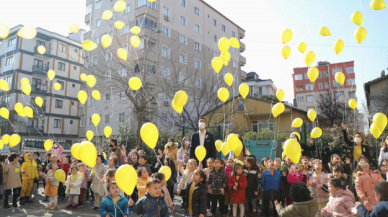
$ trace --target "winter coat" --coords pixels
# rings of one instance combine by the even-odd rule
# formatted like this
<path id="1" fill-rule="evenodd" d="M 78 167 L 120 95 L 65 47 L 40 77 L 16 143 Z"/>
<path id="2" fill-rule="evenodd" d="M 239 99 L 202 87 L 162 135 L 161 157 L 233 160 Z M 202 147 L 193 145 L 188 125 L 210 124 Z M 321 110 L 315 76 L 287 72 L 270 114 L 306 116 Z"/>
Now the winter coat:
<path id="1" fill-rule="evenodd" d="M 374 206 L 379 203 L 378 202 L 375 198 L 375 194 L 374 187 L 377 183 L 384 180 L 381 175 L 378 171 L 371 171 L 369 176 L 368 172 L 363 171 L 359 171 L 354 174 L 355 178 L 356 176 L 355 183 L 355 187 L 357 194 L 360 199 L 360 200 L 366 197 L 368 200 L 368 205 L 367 203 L 366 209 L 371 212 L 373 210 L 373 206 Z"/>
<path id="2" fill-rule="evenodd" d="M 388 201 L 380 201 L 380 203 L 379 203 L 373 207 L 373 211 L 371 213 L 366 209 L 364 205 L 361 205 L 357 206 L 357 210 L 361 216 L 362 217 L 384 217 L 388 216 Z"/>
<path id="3" fill-rule="evenodd" d="M 244 204 L 246 201 L 246 190 L 248 182 L 244 174 L 241 174 L 238 180 L 234 175 L 229 178 L 228 185 L 230 192 L 231 203 L 236 204 Z M 239 183 L 238 184 L 237 190 L 234 190 L 233 187 L 234 185 L 235 187 L 235 183 Z"/>
<path id="4" fill-rule="evenodd" d="M 383 160 L 388 160 L 388 152 L 383 151 L 386 149 L 384 147 L 380 149 L 380 152 L 378 161 L 378 165 L 379 165 L 381 164 Z"/>
<path id="5" fill-rule="evenodd" d="M 37 167 L 35 166 L 34 168 L 33 163 L 30 159 L 29 160 L 27 153 L 24 157 L 24 162 L 21 167 L 21 171 L 26 171 L 28 173 L 28 177 L 26 173 L 23 173 L 22 176 L 22 180 L 32 179 L 33 180 L 39 177 L 38 174 Z M 36 163 L 35 164 L 36 166 Z"/>
<path id="6" fill-rule="evenodd" d="M 142 217 L 169 217 L 169 213 L 168 208 L 163 196 L 155 197 L 153 197 L 147 192 L 144 197 L 141 198 L 132 208 L 132 212 L 136 213 L 138 215 L 142 215 Z"/>
<path id="7" fill-rule="evenodd" d="M 118 158 L 120 158 L 121 154 L 121 148 L 118 146 L 116 146 L 115 149 L 114 149 L 110 147 L 109 150 L 109 154 L 108 158 L 110 158 L 112 152 L 115 152 Z M 121 159 L 118 159 L 118 163 L 119 161 Z"/>
<path id="8" fill-rule="evenodd" d="M 178 151 L 177 154 L 177 159 L 178 163 L 181 162 L 183 163 L 183 160 L 184 154 L 189 153 L 189 149 L 188 148 L 186 152 L 183 148 L 182 146 Z"/>
<path id="9" fill-rule="evenodd" d="M 323 172 L 318 175 L 317 172 L 314 172 L 310 178 L 311 183 L 312 182 L 315 189 L 315 191 L 317 195 L 317 199 L 318 203 L 321 203 L 328 202 L 330 194 L 322 189 L 321 188 L 323 184 L 327 185 L 329 180 L 328 178 L 328 174 Z"/>
<path id="10" fill-rule="evenodd" d="M 192 177 L 193 173 L 194 175 L 194 171 L 192 172 L 190 172 L 186 170 L 187 171 L 184 171 L 182 178 L 178 185 L 178 188 L 181 189 L 185 188 L 188 182 L 191 181 Z"/>
<path id="11" fill-rule="evenodd" d="M 92 176 L 92 180 L 91 189 L 92 189 L 94 193 L 98 193 L 100 196 L 104 196 L 106 191 L 104 184 L 103 185 L 102 180 L 100 177 L 100 176 L 104 176 L 106 172 L 106 168 L 105 165 L 102 164 L 98 165 L 96 164 L 93 170 L 94 172 L 90 175 Z M 99 180 L 101 179 L 101 181 Z"/>
<path id="12" fill-rule="evenodd" d="M 258 190 L 258 184 L 257 180 L 258 172 L 259 169 L 258 168 L 254 169 L 251 169 L 248 173 L 248 169 L 246 168 L 244 168 L 243 172 L 246 177 L 247 181 L 248 185 L 247 183 L 246 194 L 246 198 L 254 198 L 258 197 L 253 193 Z"/>
<path id="13" fill-rule="evenodd" d="M 173 207 L 173 205 L 174 205 L 169 192 L 166 186 L 163 186 L 161 189 L 163 193 L 164 198 L 168 208 Z"/>
<path id="14" fill-rule="evenodd" d="M 352 208 L 356 206 L 354 204 L 355 198 L 352 192 L 348 189 L 342 190 L 344 189 L 338 189 L 334 194 L 330 196 L 329 201 L 326 206 L 326 207 L 322 208 L 328 212 L 326 213 L 330 213 L 332 217 L 343 216 L 353 216 L 352 212 Z"/>
<path id="15" fill-rule="evenodd" d="M 299 175 L 298 175 L 293 172 L 289 174 L 288 174 L 287 178 L 287 182 L 291 185 L 296 182 L 305 183 L 307 183 L 307 177 L 301 172 L 299 172 Z"/>
<path id="16" fill-rule="evenodd" d="M 263 185 L 264 187 L 263 193 L 264 192 L 271 190 L 274 190 L 278 192 L 280 192 L 279 186 L 282 184 L 281 178 L 281 174 L 279 171 L 275 170 L 273 176 L 270 171 L 270 170 L 267 169 L 267 170 L 263 172 L 261 179 L 258 179 L 258 183 Z"/>
<path id="17" fill-rule="evenodd" d="M 174 163 L 176 168 L 178 168 L 178 162 L 177 158 L 178 152 L 178 143 L 174 143 L 170 146 L 169 147 L 167 143 L 165 146 L 165 153 L 166 153 L 168 149 L 168 157 L 173 160 Z"/>
<path id="18" fill-rule="evenodd" d="M 71 175 L 67 177 L 67 179 L 65 183 L 66 189 L 66 194 L 69 194 L 80 195 L 80 190 L 83 179 L 81 175 L 77 174 L 75 175 Z M 74 176 L 76 176 L 75 182 L 72 178 Z M 72 184 L 74 185 L 70 187 L 70 184 Z"/>
<path id="19" fill-rule="evenodd" d="M 277 212 L 279 216 L 280 217 L 311 217 L 315 216 L 318 210 L 318 203 L 316 199 L 315 190 L 311 187 L 309 187 L 310 192 L 312 195 L 313 199 L 308 201 L 300 202 L 294 202 L 290 205 L 285 208 L 279 203 L 276 207 Z"/>
<path id="20" fill-rule="evenodd" d="M 15 163 L 9 163 L 5 166 L 4 173 L 7 177 L 5 185 L 5 189 L 12 189 L 22 187 L 20 175 L 21 170 L 19 162 Z"/>
<path id="21" fill-rule="evenodd" d="M 59 182 L 55 177 L 55 172 L 51 170 L 48 170 L 46 175 L 42 176 L 44 177 L 42 178 L 46 180 L 46 182 L 49 182 L 51 186 L 59 186 Z"/>
<path id="22" fill-rule="evenodd" d="M 50 152 L 52 156 L 53 155 L 57 156 L 58 159 L 61 158 L 62 154 L 64 150 L 64 149 L 61 145 L 55 144 L 54 144 L 52 148 L 49 150 L 49 154 Z"/>
<path id="23" fill-rule="evenodd" d="M 349 156 L 353 159 L 354 148 L 356 144 L 355 143 L 355 142 L 349 140 L 348 135 L 346 130 L 343 130 L 343 134 L 344 138 L 346 144 L 351 147 L 351 153 L 350 151 Z M 366 157 L 371 161 L 370 149 L 368 145 L 362 144 L 361 147 L 362 155 Z M 354 162 L 358 162 L 358 159 L 354 159 Z M 353 165 L 353 168 L 357 167 L 355 166 L 357 165 Z"/>
<path id="24" fill-rule="evenodd" d="M 226 174 L 228 181 L 229 179 L 230 178 L 233 171 L 233 168 L 228 168 L 230 167 L 225 166 L 224 170 Z"/>
<path id="25" fill-rule="evenodd" d="M 207 210 L 207 185 L 205 184 L 199 184 L 194 190 L 192 196 L 192 204 L 193 216 L 198 216 L 202 213 L 205 217 L 206 216 Z M 189 200 L 189 196 L 190 188 L 193 182 L 189 182 L 184 189 L 181 190 L 181 195 L 184 201 L 184 206 L 182 207 L 186 209 L 188 208 Z"/>
<path id="26" fill-rule="evenodd" d="M 283 184 L 282 187 L 282 191 L 281 193 L 282 197 L 287 198 L 289 198 L 289 194 L 291 186 L 292 185 L 288 183 L 287 178 L 288 174 L 288 170 L 289 166 L 287 165 L 285 165 L 283 169 L 283 172 L 286 172 L 286 176 L 284 176 L 282 175 L 281 179 Z"/>
<path id="27" fill-rule="evenodd" d="M 342 174 L 342 176 L 340 178 L 342 181 L 346 183 L 346 186 L 350 185 L 349 184 L 348 180 L 348 176 L 346 174 Z M 328 174 L 328 179 L 330 180 L 334 178 L 335 177 L 331 174 Z"/>
<path id="28" fill-rule="evenodd" d="M 214 167 L 213 171 L 210 172 L 208 183 L 212 185 L 212 194 L 216 195 L 220 195 L 221 194 L 221 190 L 219 189 L 223 188 L 226 192 L 227 189 L 227 186 L 228 180 L 225 173 L 224 168 L 220 168 L 217 172 Z"/>
<path id="29" fill-rule="evenodd" d="M 137 182 L 137 186 L 136 186 L 138 191 L 138 195 L 139 199 L 145 196 L 147 188 L 146 189 L 147 181 L 151 178 L 147 177 L 147 179 L 143 179 L 139 177 L 138 176 Z"/>
<path id="30" fill-rule="evenodd" d="M 99 211 L 101 215 L 101 217 L 106 217 L 107 214 L 111 214 L 109 215 L 117 217 L 122 217 L 125 215 L 130 216 L 131 212 L 128 207 L 128 199 L 122 195 L 120 193 L 119 196 L 120 198 L 115 205 L 114 201 L 109 194 L 101 203 L 99 207 Z"/>

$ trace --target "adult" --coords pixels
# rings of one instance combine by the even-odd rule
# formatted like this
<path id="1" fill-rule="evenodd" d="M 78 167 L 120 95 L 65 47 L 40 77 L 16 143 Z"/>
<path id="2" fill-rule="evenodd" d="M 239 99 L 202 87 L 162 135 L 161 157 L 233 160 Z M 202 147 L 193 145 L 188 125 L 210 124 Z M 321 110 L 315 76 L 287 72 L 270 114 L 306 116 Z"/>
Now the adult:
<path id="1" fill-rule="evenodd" d="M 364 144 L 364 139 L 363 135 L 359 132 L 356 132 L 353 137 L 355 139 L 352 141 L 350 141 L 348 137 L 347 128 L 347 126 L 343 123 L 341 123 L 341 127 L 343 128 L 343 133 L 344 139 L 346 144 L 352 148 L 351 151 L 350 156 L 353 160 L 353 169 L 356 166 L 361 156 L 365 156 L 370 161 L 371 159 L 370 150 L 369 146 Z"/>
<path id="2" fill-rule="evenodd" d="M 61 157 L 64 150 L 64 148 L 57 142 L 55 142 L 53 146 L 49 151 L 51 154 L 52 155 L 54 155 L 58 157 Z"/>
<path id="3" fill-rule="evenodd" d="M 164 152 L 169 158 L 173 160 L 176 168 L 178 168 L 177 154 L 178 152 L 178 144 L 176 143 L 175 142 L 173 138 L 169 138 L 168 141 L 169 142 L 165 145 L 165 149 Z"/>
<path id="4" fill-rule="evenodd" d="M 208 158 L 217 158 L 217 152 L 215 147 L 215 143 L 214 136 L 210 133 L 206 131 L 207 123 L 206 119 L 202 117 L 200 117 L 198 123 L 199 131 L 192 134 L 191 138 L 191 142 L 189 154 L 190 158 L 195 159 L 198 163 L 198 159 L 195 155 L 195 151 L 198 146 L 204 146 L 206 150 L 206 155 L 202 162 L 203 168 L 207 168 L 206 162 Z"/>
<path id="5" fill-rule="evenodd" d="M 121 156 L 121 150 L 119 146 L 118 148 L 117 141 L 116 139 L 110 139 L 109 144 L 109 156 L 111 156 L 111 153 L 114 152 L 115 152 L 118 157 Z"/>
<path id="6" fill-rule="evenodd" d="M 242 136 L 241 138 L 240 134 L 237 134 L 237 135 L 241 142 L 243 147 L 242 146 L 242 150 L 240 154 L 241 155 L 235 156 L 235 155 L 233 151 L 230 151 L 228 159 L 237 160 L 237 159 L 243 161 L 246 156 L 246 148 L 243 141 Z"/>
<path id="7" fill-rule="evenodd" d="M 135 169 L 136 170 L 138 169 L 139 165 L 140 165 L 138 161 L 139 161 L 139 155 L 136 150 L 132 150 L 128 155 L 127 162 L 128 164 L 133 166 Z"/>
<path id="8" fill-rule="evenodd" d="M 380 156 L 379 154 L 378 164 L 381 165 L 383 160 L 388 160 L 388 136 L 387 134 L 385 141 L 384 140 L 381 144 Z"/>
<path id="9" fill-rule="evenodd" d="M 290 134 L 290 139 L 294 139 L 297 140 L 301 147 L 302 151 L 302 156 L 307 156 L 307 151 L 317 152 L 315 153 L 318 155 L 313 157 L 320 158 L 319 148 L 318 150 L 314 143 L 314 139 L 311 138 L 309 142 L 310 144 L 310 146 L 305 143 L 299 140 L 301 139 L 299 133 L 294 132 Z"/>
<path id="10" fill-rule="evenodd" d="M 8 201 L 9 195 L 11 194 L 11 190 L 12 190 L 13 196 L 13 207 L 18 207 L 17 204 L 17 199 L 19 196 L 21 189 L 22 185 L 21 180 L 21 169 L 20 165 L 18 161 L 19 156 L 15 153 L 11 153 L 9 157 L 8 158 L 9 163 L 5 166 L 4 170 L 4 174 L 6 175 L 5 189 L 6 189 L 3 208 L 10 208 Z"/>
<path id="11" fill-rule="evenodd" d="M 181 148 L 178 150 L 177 155 L 177 159 L 178 163 L 181 162 L 183 162 L 184 154 L 188 153 L 189 152 L 189 148 L 190 142 L 188 138 L 189 137 L 183 137 L 182 142 L 181 140 L 182 145 L 181 143 Z"/>

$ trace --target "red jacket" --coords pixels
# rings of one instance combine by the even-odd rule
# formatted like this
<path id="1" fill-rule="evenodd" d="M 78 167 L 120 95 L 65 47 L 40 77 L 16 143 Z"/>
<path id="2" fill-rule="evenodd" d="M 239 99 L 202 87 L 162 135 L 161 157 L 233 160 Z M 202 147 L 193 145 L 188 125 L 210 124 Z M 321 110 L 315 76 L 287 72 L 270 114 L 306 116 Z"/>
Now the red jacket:
<path id="1" fill-rule="evenodd" d="M 230 188 L 230 193 L 231 203 L 236 204 L 238 204 L 245 203 L 246 199 L 245 200 L 246 194 L 247 180 L 245 176 L 242 173 L 237 181 L 236 177 L 234 175 L 229 178 L 228 185 L 229 190 Z M 233 187 L 234 186 L 236 182 L 238 183 L 238 185 L 237 190 L 234 190 Z"/>

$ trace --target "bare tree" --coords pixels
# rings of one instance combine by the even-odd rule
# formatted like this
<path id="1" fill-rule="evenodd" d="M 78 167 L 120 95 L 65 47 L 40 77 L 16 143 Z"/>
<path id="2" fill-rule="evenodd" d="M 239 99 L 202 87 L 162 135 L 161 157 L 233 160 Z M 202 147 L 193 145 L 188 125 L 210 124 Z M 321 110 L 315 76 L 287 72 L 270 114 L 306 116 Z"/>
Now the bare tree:
<path id="1" fill-rule="evenodd" d="M 318 102 L 318 106 L 320 113 L 321 114 L 328 118 L 331 127 L 334 123 L 335 124 L 339 125 L 341 122 L 352 123 L 354 122 L 354 111 L 351 110 L 347 105 L 347 104 L 344 99 L 340 98 L 340 94 L 336 95 L 334 91 L 331 91 L 329 89 L 326 95 L 322 94 L 320 94 L 320 99 Z"/>

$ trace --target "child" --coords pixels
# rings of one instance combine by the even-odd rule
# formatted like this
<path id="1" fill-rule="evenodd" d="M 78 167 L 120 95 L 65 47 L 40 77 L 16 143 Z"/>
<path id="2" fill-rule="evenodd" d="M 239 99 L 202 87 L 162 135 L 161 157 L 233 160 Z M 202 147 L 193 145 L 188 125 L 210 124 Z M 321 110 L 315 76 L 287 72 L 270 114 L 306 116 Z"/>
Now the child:
<path id="1" fill-rule="evenodd" d="M 55 172 L 59 169 L 61 168 L 60 164 L 56 162 L 51 164 L 52 168 L 52 169 L 47 172 L 47 175 L 42 172 L 41 171 L 41 175 L 46 181 L 45 196 L 48 196 L 49 198 L 49 203 L 47 207 L 46 206 L 46 210 L 56 210 L 57 208 L 57 199 L 59 182 L 55 177 Z"/>
<path id="2" fill-rule="evenodd" d="M 259 168 L 257 166 L 256 160 L 254 157 L 248 156 L 246 162 L 246 166 L 244 169 L 244 176 L 245 174 L 247 181 L 246 196 L 245 212 L 246 210 L 247 215 L 251 215 L 256 212 L 256 201 L 255 201 L 258 194 L 257 190 L 258 188 L 258 184 L 257 180 Z M 252 209 L 249 209 L 251 205 Z"/>
<path id="3" fill-rule="evenodd" d="M 383 217 L 388 216 L 388 183 L 386 182 L 380 182 L 375 185 L 374 189 L 375 193 L 375 199 L 379 201 L 379 203 L 373 207 L 373 211 L 370 213 L 366 208 L 366 207 L 359 202 L 356 203 L 356 208 L 359 213 L 362 217 Z"/>
<path id="4" fill-rule="evenodd" d="M 322 162 L 319 160 L 315 160 L 314 165 L 314 172 L 310 178 L 310 180 L 312 183 L 315 190 L 317 197 L 318 207 L 318 211 L 315 217 L 319 217 L 321 212 L 319 210 L 326 206 L 326 205 L 329 200 L 329 193 L 326 186 L 329 180 L 328 181 L 328 176 L 327 174 L 323 172 Z"/>
<path id="5" fill-rule="evenodd" d="M 351 175 L 350 162 L 348 162 L 345 164 L 342 162 L 340 156 L 337 154 L 332 154 L 331 157 L 331 162 L 328 164 L 331 171 L 332 171 L 333 167 L 336 165 L 343 167 L 344 171 L 345 174 L 350 175 Z"/>
<path id="6" fill-rule="evenodd" d="M 71 175 L 67 177 L 67 179 L 65 183 L 66 189 L 66 195 L 68 195 L 68 204 L 66 208 L 66 210 L 72 210 L 77 209 L 77 206 L 79 198 L 80 192 L 80 188 L 83 180 L 81 176 L 79 175 L 78 174 L 78 170 L 76 165 L 73 165 L 70 170 L 71 170 Z"/>
<path id="7" fill-rule="evenodd" d="M 112 169 L 108 169 L 105 174 L 104 177 L 103 183 L 104 181 L 104 185 L 107 189 L 108 184 L 112 182 L 116 182 L 115 176 L 116 174 L 116 170 Z M 124 195 L 124 191 L 120 189 L 119 194 L 120 194 Z M 108 196 L 108 192 L 106 192 L 107 194 Z"/>
<path id="8" fill-rule="evenodd" d="M 192 181 L 189 182 L 184 189 L 178 189 L 177 194 L 181 194 L 182 198 L 185 198 L 185 202 L 186 206 L 185 209 L 187 208 L 188 209 L 188 213 L 192 216 L 205 216 L 207 212 L 206 204 L 207 202 L 207 195 L 206 174 L 201 170 L 195 170 L 195 171 L 192 176 Z"/>
<path id="9" fill-rule="evenodd" d="M 169 215 L 168 208 L 164 199 L 161 195 L 161 185 L 160 180 L 156 179 L 151 179 L 147 181 L 146 189 L 147 187 L 147 192 L 144 197 L 143 197 L 132 207 L 133 203 L 133 199 L 130 199 L 128 204 L 132 209 L 133 212 L 139 215 L 142 215 L 142 217 L 152 217 L 156 216 L 161 217 L 168 217 Z"/>
<path id="10" fill-rule="evenodd" d="M 115 158 L 110 158 L 108 162 L 108 169 L 118 169 L 117 163 L 118 165 L 118 160 Z"/>
<path id="11" fill-rule="evenodd" d="M 234 160 L 232 159 L 228 159 L 226 162 L 225 171 L 228 181 L 233 173 Z M 227 210 L 228 208 L 229 203 L 230 205 L 230 193 L 229 188 L 227 188 L 225 194 L 225 204 Z M 232 210 L 232 206 L 230 206 L 231 208 L 231 212 Z M 237 157 L 235 160 L 238 160 Z"/>
<path id="12" fill-rule="evenodd" d="M 300 165 L 300 169 L 303 173 L 308 174 L 309 168 L 310 170 L 309 166 L 310 168 L 309 163 L 309 158 L 306 156 L 302 156 Z"/>
<path id="13" fill-rule="evenodd" d="M 119 194 L 120 190 L 116 182 L 109 182 L 107 186 L 108 195 L 107 196 L 101 203 L 99 209 L 101 216 L 102 217 L 108 217 L 112 216 L 117 217 L 126 217 L 130 216 L 130 211 L 128 208 L 128 199 L 120 193 Z"/>
<path id="14" fill-rule="evenodd" d="M 27 200 L 31 194 L 32 189 L 34 180 L 39 177 L 38 174 L 37 167 L 33 166 L 33 153 L 29 153 L 23 156 L 25 161 L 22 165 L 21 167 L 22 181 L 22 187 L 20 197 L 20 205 L 25 205 L 26 200 Z M 32 203 L 33 201 L 28 199 L 28 203 Z"/>
<path id="15" fill-rule="evenodd" d="M 149 179 L 149 174 L 146 168 L 147 167 L 139 167 L 137 171 L 138 177 L 137 183 L 137 187 L 139 199 L 140 199 L 145 196 L 147 188 L 146 185 L 150 178 Z"/>
<path id="16" fill-rule="evenodd" d="M 307 183 L 307 178 L 300 170 L 300 168 L 298 164 L 293 164 L 291 168 L 292 168 L 292 171 L 289 175 L 288 173 L 287 180 L 290 185 L 291 185 L 296 182 L 300 182 Z"/>
<path id="17" fill-rule="evenodd" d="M 243 217 L 245 213 L 244 210 L 244 206 L 246 202 L 245 194 L 246 195 L 247 180 L 243 173 L 242 165 L 236 163 L 234 167 L 233 175 L 229 178 L 228 185 L 229 190 L 230 188 L 230 196 L 231 200 L 230 203 L 233 204 L 233 217 L 237 217 L 237 208 L 239 205 L 240 213 L 240 217 Z"/>
<path id="18" fill-rule="evenodd" d="M 105 158 L 101 155 L 97 155 L 96 165 L 95 166 L 93 170 L 94 172 L 89 176 L 89 180 L 92 180 L 91 189 L 93 190 L 94 194 L 94 205 L 93 210 L 98 210 L 101 202 L 106 194 L 106 189 L 102 182 L 102 180 L 106 171 L 106 167 L 103 163 Z"/>
<path id="19" fill-rule="evenodd" d="M 163 195 L 168 208 L 171 210 L 175 209 L 174 208 L 174 205 L 168 190 L 166 187 L 166 183 L 165 176 L 163 173 L 155 173 L 157 174 L 153 175 L 153 178 L 159 179 L 161 181 L 161 185 L 162 197 Z"/>
<path id="20" fill-rule="evenodd" d="M 34 180 L 32 191 L 32 193 L 35 195 L 31 198 L 35 200 L 37 198 L 39 186 L 39 176 L 37 176 Z M 38 175 L 40 171 L 42 171 L 41 161 L 40 158 L 37 157 L 33 159 L 33 167 L 37 169 L 37 170 Z"/>
<path id="21" fill-rule="evenodd" d="M 212 190 L 211 194 L 212 202 L 212 213 L 213 217 L 215 217 L 217 209 L 217 201 L 219 204 L 219 208 L 223 217 L 227 214 L 227 208 L 225 205 L 225 189 L 226 191 L 228 181 L 224 169 L 224 163 L 221 159 L 217 158 L 214 162 L 214 168 L 211 172 L 209 176 L 209 179 L 208 184 L 211 184 Z"/>
<path id="22" fill-rule="evenodd" d="M 338 165 L 334 165 L 331 169 L 332 169 L 332 174 L 329 174 L 328 177 L 329 179 L 336 178 L 341 179 L 346 185 L 347 187 L 348 185 L 348 178 L 346 174 L 344 174 L 344 168 L 342 166 Z"/>
<path id="23" fill-rule="evenodd" d="M 321 215 L 324 216 L 331 216 L 335 217 L 340 216 L 353 216 L 352 212 L 352 208 L 355 206 L 354 203 L 355 198 L 352 192 L 346 187 L 346 183 L 341 180 L 342 179 L 334 178 L 329 181 L 328 185 L 328 189 L 330 193 L 330 196 L 329 201 L 325 207 L 320 210 Z M 318 208 L 319 206 L 319 201 L 318 203 Z M 319 213 L 319 208 L 318 211 Z"/>
<path id="24" fill-rule="evenodd" d="M 191 180 L 191 179 L 194 172 L 197 168 L 197 163 L 195 159 L 190 159 L 188 162 L 187 166 L 185 171 L 183 171 L 183 166 L 181 166 L 182 163 L 180 162 L 180 167 L 181 172 L 183 175 L 181 180 L 178 185 L 178 190 L 186 188 L 187 183 L 188 183 L 193 180 Z M 185 215 L 188 216 L 189 214 L 188 209 L 185 209 Z M 183 201 L 185 201 L 185 198 L 182 198 Z M 186 206 L 188 205 L 184 205 L 182 206 Z"/>
<path id="25" fill-rule="evenodd" d="M 140 166 L 138 167 L 145 167 L 149 175 L 153 174 L 152 173 L 150 165 L 148 164 L 148 160 L 147 156 L 143 155 L 141 155 L 139 159 L 139 162 Z"/>
<path id="26" fill-rule="evenodd" d="M 206 181 L 208 182 L 210 174 L 210 173 L 214 168 L 214 159 L 212 158 L 208 158 L 206 162 L 207 164 L 207 168 L 203 169 L 203 171 L 206 175 L 207 177 Z M 211 216 L 212 215 L 210 206 L 211 204 L 211 186 L 212 185 L 208 184 L 207 202 L 207 216 Z M 202 167 L 202 165 L 200 162 L 200 167 Z"/>
<path id="27" fill-rule="evenodd" d="M 274 202 L 280 199 L 280 190 L 279 188 L 282 183 L 281 178 L 281 174 L 280 172 L 275 170 L 275 165 L 273 160 L 272 159 L 268 159 L 266 163 L 266 165 L 268 169 L 261 174 L 258 174 L 258 183 L 264 185 L 263 194 L 263 209 L 265 217 L 269 216 L 269 212 L 270 200 L 271 202 L 274 208 L 275 207 Z M 277 216 L 277 213 L 275 209 L 272 211 L 274 212 L 274 216 Z"/>
<path id="28" fill-rule="evenodd" d="M 284 165 L 283 167 L 281 158 L 275 158 L 274 162 L 275 164 L 275 169 L 280 172 L 282 173 L 284 170 Z"/>
<path id="29" fill-rule="evenodd" d="M 83 203 L 85 199 L 85 195 L 87 187 L 87 177 L 90 176 L 90 171 L 86 169 L 86 167 L 84 163 L 79 163 L 78 166 L 78 173 L 80 177 L 81 175 L 82 181 L 80 191 L 79 203 L 78 204 L 79 207 L 83 206 Z"/>
<path id="30" fill-rule="evenodd" d="M 381 181 L 385 181 L 384 180 L 378 171 L 370 171 L 370 168 L 369 161 L 366 157 L 362 156 L 361 156 L 358 161 L 357 167 L 354 176 L 356 177 L 355 182 L 355 187 L 356 191 L 361 203 L 363 203 L 366 209 L 370 212 L 373 210 L 373 206 L 377 205 L 379 203 L 378 202 L 375 198 L 375 196 L 374 185 Z"/>

